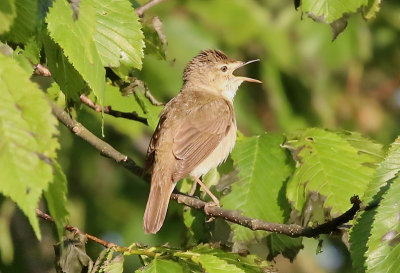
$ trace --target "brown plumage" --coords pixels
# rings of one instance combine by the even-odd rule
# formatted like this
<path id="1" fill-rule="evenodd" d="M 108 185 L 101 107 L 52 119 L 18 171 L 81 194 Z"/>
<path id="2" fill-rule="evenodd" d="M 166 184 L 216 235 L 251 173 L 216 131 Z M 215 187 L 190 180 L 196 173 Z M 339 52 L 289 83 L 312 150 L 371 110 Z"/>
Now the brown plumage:
<path id="1" fill-rule="evenodd" d="M 225 54 L 217 50 L 205 50 L 191 60 L 184 71 L 184 82 L 181 92 L 167 104 L 161 113 L 159 123 L 149 145 L 146 166 L 152 171 L 151 187 L 144 217 L 143 227 L 146 233 L 156 233 L 161 227 L 164 221 L 170 197 L 177 181 L 189 175 L 197 178 L 203 175 L 226 159 L 233 148 L 236 138 L 236 123 L 233 105 L 233 98 L 238 87 L 243 81 L 259 82 L 259 81 L 243 77 L 236 77 L 232 73 L 235 69 L 246 64 L 228 58 Z"/>

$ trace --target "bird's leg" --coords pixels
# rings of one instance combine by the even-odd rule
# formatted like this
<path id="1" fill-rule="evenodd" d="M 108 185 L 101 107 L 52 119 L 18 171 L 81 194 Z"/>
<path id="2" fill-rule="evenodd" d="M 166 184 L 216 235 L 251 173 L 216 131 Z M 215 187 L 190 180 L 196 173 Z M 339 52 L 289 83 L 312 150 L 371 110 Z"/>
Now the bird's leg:
<path id="1" fill-rule="evenodd" d="M 208 188 L 199 178 L 192 176 L 196 183 L 197 182 L 204 190 L 212 199 L 217 206 L 220 206 L 219 201 L 215 196 Z"/>
<path id="2" fill-rule="evenodd" d="M 193 196 L 196 190 L 197 186 L 198 183 L 193 183 L 192 187 L 189 192 L 188 194 L 189 196 Z"/>

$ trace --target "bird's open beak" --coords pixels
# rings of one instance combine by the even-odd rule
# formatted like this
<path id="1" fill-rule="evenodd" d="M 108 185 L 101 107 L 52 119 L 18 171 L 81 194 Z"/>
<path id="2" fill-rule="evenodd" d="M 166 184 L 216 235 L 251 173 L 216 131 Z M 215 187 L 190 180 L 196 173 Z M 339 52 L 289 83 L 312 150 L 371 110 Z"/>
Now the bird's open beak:
<path id="1" fill-rule="evenodd" d="M 243 81 L 258 83 L 262 83 L 263 82 L 256 79 L 249 78 L 247 77 L 237 76 L 235 77 Z M 238 62 L 238 64 L 236 68 L 235 67 L 234 71 L 238 69 L 239 68 L 251 63 L 256 62 L 261 60 L 258 59 L 254 59 L 256 60 L 252 60 L 247 62 Z"/>

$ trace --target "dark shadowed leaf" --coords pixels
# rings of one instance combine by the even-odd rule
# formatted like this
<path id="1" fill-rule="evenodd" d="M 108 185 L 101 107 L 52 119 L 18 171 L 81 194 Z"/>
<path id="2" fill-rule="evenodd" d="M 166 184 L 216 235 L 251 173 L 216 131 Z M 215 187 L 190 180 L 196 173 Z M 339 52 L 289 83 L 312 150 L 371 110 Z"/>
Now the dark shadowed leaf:
<path id="1" fill-rule="evenodd" d="M 53 181 L 49 185 L 48 189 L 44 193 L 47 203 L 50 214 L 55 221 L 59 238 L 61 241 L 65 226 L 69 215 L 66 207 L 67 203 L 67 191 L 68 193 L 67 184 L 67 180 L 62 170 L 60 165 L 55 161 L 52 162 L 53 168 Z"/>

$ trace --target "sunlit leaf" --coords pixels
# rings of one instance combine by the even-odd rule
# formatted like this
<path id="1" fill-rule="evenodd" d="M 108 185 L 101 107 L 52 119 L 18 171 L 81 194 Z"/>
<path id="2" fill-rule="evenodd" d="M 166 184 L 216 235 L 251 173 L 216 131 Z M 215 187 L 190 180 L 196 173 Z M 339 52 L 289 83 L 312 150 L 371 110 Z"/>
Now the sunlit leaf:
<path id="1" fill-rule="evenodd" d="M 238 176 L 239 180 L 232 185 L 232 191 L 221 199 L 225 209 L 238 210 L 248 217 L 256 218 L 272 222 L 278 222 L 283 223 L 285 219 L 285 211 L 288 212 L 289 206 L 282 190 L 284 183 L 290 174 L 293 167 L 290 162 L 286 151 L 280 147 L 284 140 L 284 136 L 269 134 L 263 134 L 259 136 L 238 139 L 231 156 L 239 171 Z M 233 240 L 235 243 L 248 241 L 260 236 L 264 236 L 267 234 L 261 231 L 255 232 L 238 225 L 233 225 L 232 228 L 234 233 Z"/>
<path id="2" fill-rule="evenodd" d="M 101 102 L 103 97 L 105 85 L 105 72 L 93 38 L 96 28 L 96 12 L 95 8 L 90 1 L 81 1 L 79 4 L 79 14 L 78 19 L 74 20 L 73 16 L 73 12 L 69 4 L 66 0 L 56 0 L 51 7 L 46 19 L 50 36 L 62 49 L 69 61 L 87 83 L 97 97 L 99 97 Z"/>
<path id="3" fill-rule="evenodd" d="M 53 179 L 51 163 L 51 158 L 55 158 L 58 144 L 55 136 L 58 132 L 56 128 L 57 123 L 43 92 L 29 80 L 30 75 L 21 69 L 15 61 L 0 54 L 0 165 L 2 169 L 0 173 L 0 192 L 9 197 L 16 202 L 28 218 L 38 238 L 41 238 L 35 210 L 43 191 L 47 189 L 48 185 Z"/>
<path id="4" fill-rule="evenodd" d="M 302 0 L 301 3 L 301 10 L 306 13 L 311 13 L 313 16 L 318 17 L 326 23 L 330 24 L 331 23 L 342 17 L 344 13 L 356 12 L 358 8 L 368 3 L 368 0 L 352 0 L 354 1 L 338 0 L 334 1 L 328 0 L 317 0 L 319 1 L 311 0 Z"/>
<path id="5" fill-rule="evenodd" d="M 400 170 L 400 138 L 397 138 L 390 148 L 385 159 L 379 165 L 376 170 L 374 177 L 368 185 L 368 187 L 364 195 L 363 200 L 366 205 L 372 205 L 373 203 L 377 203 L 381 200 L 382 196 L 388 189 L 393 178 L 395 178 L 398 174 Z M 350 253 L 352 258 L 353 268 L 354 272 L 365 272 L 366 264 L 366 258 L 365 253 L 367 250 L 367 243 L 371 233 L 372 224 L 377 211 L 376 207 L 362 212 L 359 216 L 354 226 L 352 227 L 350 235 L 350 244 L 351 242 Z"/>
<path id="6" fill-rule="evenodd" d="M 183 273 L 183 271 L 182 266 L 175 262 L 170 260 L 166 260 L 158 258 L 154 258 L 152 262 L 143 268 L 140 269 L 135 271 L 137 273 L 141 273 L 139 272 L 146 273 L 171 273 L 169 272 Z"/>
<path id="7" fill-rule="evenodd" d="M 221 260 L 233 265 L 247 273 L 268 272 L 267 269 L 269 267 L 269 263 L 263 259 L 262 259 L 255 255 L 241 255 L 237 253 L 234 253 L 222 250 L 221 248 L 207 244 L 200 244 L 189 251 L 193 252 L 198 253 L 202 255 L 206 254 L 210 256 L 214 256 Z"/>
<path id="8" fill-rule="evenodd" d="M 142 65 L 143 50 L 144 44 L 143 38 L 144 38 L 138 18 L 131 4 L 128 0 L 108 0 L 104 1 L 96 0 L 91 0 L 96 9 L 96 29 L 93 37 L 102 62 L 103 66 L 115 67 L 119 67 L 122 63 L 130 69 L 136 68 L 141 69 Z"/>
<path id="9" fill-rule="evenodd" d="M 302 212 L 303 208 L 310 193 L 315 191 L 326 198 L 324 205 L 325 208 L 332 208 L 332 214 L 337 214 L 346 211 L 350 206 L 350 198 L 354 195 L 362 196 L 374 174 L 377 161 L 376 156 L 360 152 L 360 150 L 353 146 L 345 139 L 333 132 L 315 128 L 300 131 L 289 139 L 285 146 L 291 149 L 293 156 L 298 166 L 288 183 L 287 188 L 287 195 L 296 210 Z"/>
<path id="10" fill-rule="evenodd" d="M 367 266 L 367 273 L 379 273 L 383 272 L 390 273 L 397 273 L 399 268 L 400 250 L 400 205 L 399 201 L 400 191 L 400 177 L 396 177 L 387 192 L 382 196 L 382 200 L 376 210 L 376 215 L 372 226 L 371 235 L 367 243 L 368 249 L 366 253 L 367 258 L 366 262 Z"/>

